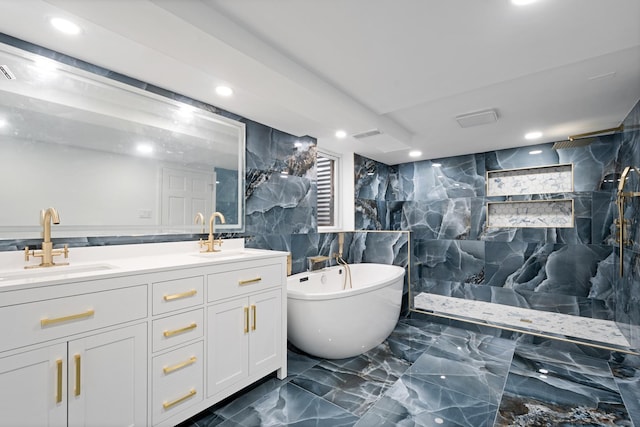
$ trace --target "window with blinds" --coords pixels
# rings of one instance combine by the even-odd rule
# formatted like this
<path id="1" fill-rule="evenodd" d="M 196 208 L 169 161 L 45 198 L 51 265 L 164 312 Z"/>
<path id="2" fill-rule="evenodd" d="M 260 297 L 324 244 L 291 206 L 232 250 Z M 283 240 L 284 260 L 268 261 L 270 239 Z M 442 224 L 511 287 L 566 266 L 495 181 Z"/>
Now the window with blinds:
<path id="1" fill-rule="evenodd" d="M 321 153 L 318 153 L 317 162 L 317 185 L 318 189 L 317 200 L 317 219 L 319 227 L 328 226 L 336 226 L 335 198 L 336 164 L 336 160 L 328 157 Z"/>

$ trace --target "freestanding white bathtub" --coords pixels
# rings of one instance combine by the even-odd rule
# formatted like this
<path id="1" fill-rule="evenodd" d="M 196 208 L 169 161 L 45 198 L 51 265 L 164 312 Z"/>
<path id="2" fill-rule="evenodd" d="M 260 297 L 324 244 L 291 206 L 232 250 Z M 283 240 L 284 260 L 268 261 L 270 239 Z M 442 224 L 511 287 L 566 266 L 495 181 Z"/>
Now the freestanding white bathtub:
<path id="1" fill-rule="evenodd" d="M 336 359 L 351 357 L 364 353 L 383 342 L 393 330 L 398 320 L 401 307 L 405 269 L 399 266 L 363 263 L 350 265 L 352 280 L 352 288 L 343 290 L 344 277 L 347 273 L 344 266 L 336 266 L 312 272 L 301 273 L 290 276 L 287 281 L 288 297 L 288 339 L 296 347 L 309 354 L 323 358 Z"/>

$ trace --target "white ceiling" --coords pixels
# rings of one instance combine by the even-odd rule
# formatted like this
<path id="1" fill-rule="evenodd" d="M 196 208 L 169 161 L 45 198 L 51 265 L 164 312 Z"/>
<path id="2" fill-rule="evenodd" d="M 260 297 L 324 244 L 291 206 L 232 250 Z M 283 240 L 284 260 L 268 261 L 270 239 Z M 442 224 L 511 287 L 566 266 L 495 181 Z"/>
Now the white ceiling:
<path id="1" fill-rule="evenodd" d="M 416 160 L 407 156 L 411 149 L 423 150 L 422 160 L 562 140 L 566 136 L 618 126 L 640 97 L 640 0 L 545 0 L 519 7 L 503 0 L 51 0 L 0 0 L 0 31 L 224 108 L 294 135 L 311 135 L 332 151 L 353 151 L 390 165 Z M 468 128 L 460 128 L 454 116 L 494 107 L 500 116 L 496 123 Z M 46 22 L 50 16 L 62 16 L 76 21 L 83 29 L 82 36 L 73 38 L 55 32 Z M 383 134 L 358 141 L 350 136 L 338 141 L 333 135 L 339 128 L 351 135 L 375 129 Z M 218 98 L 212 88 L 223 82 L 236 90 L 233 98 Z M 542 140 L 526 141 L 522 135 L 533 130 L 544 132 Z"/>

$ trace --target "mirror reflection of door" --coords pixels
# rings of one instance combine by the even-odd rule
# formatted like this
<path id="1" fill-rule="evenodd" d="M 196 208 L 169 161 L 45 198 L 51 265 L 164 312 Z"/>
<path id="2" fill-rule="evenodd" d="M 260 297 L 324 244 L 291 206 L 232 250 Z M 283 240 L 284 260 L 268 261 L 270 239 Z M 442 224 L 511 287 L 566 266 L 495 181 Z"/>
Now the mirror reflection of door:
<path id="1" fill-rule="evenodd" d="M 194 218 L 197 212 L 203 212 L 206 221 L 215 210 L 215 172 L 208 173 L 168 168 L 162 169 L 161 225 L 182 226 L 194 224 Z"/>

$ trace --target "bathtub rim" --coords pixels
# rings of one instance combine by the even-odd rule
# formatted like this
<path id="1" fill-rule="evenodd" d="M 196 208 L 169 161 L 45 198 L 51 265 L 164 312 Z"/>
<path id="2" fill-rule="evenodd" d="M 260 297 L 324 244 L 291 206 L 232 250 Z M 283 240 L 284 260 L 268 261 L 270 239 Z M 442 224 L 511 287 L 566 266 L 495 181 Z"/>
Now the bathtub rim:
<path id="1" fill-rule="evenodd" d="M 288 285 L 288 281 L 297 277 L 301 278 L 307 276 L 320 274 L 324 271 L 331 269 L 336 269 L 343 268 L 345 266 L 337 265 L 311 272 L 301 272 L 287 277 L 287 298 L 299 300 L 328 300 L 347 297 L 365 293 L 372 292 L 390 285 L 399 279 L 404 279 L 407 268 L 390 264 L 372 263 L 359 263 L 355 264 L 349 264 L 350 267 L 357 265 L 374 265 L 383 266 L 391 271 L 396 270 L 394 273 L 383 279 L 377 280 L 370 283 L 363 287 L 351 289 L 333 291 L 329 292 L 315 292 L 311 293 L 298 290 L 291 290 Z"/>

